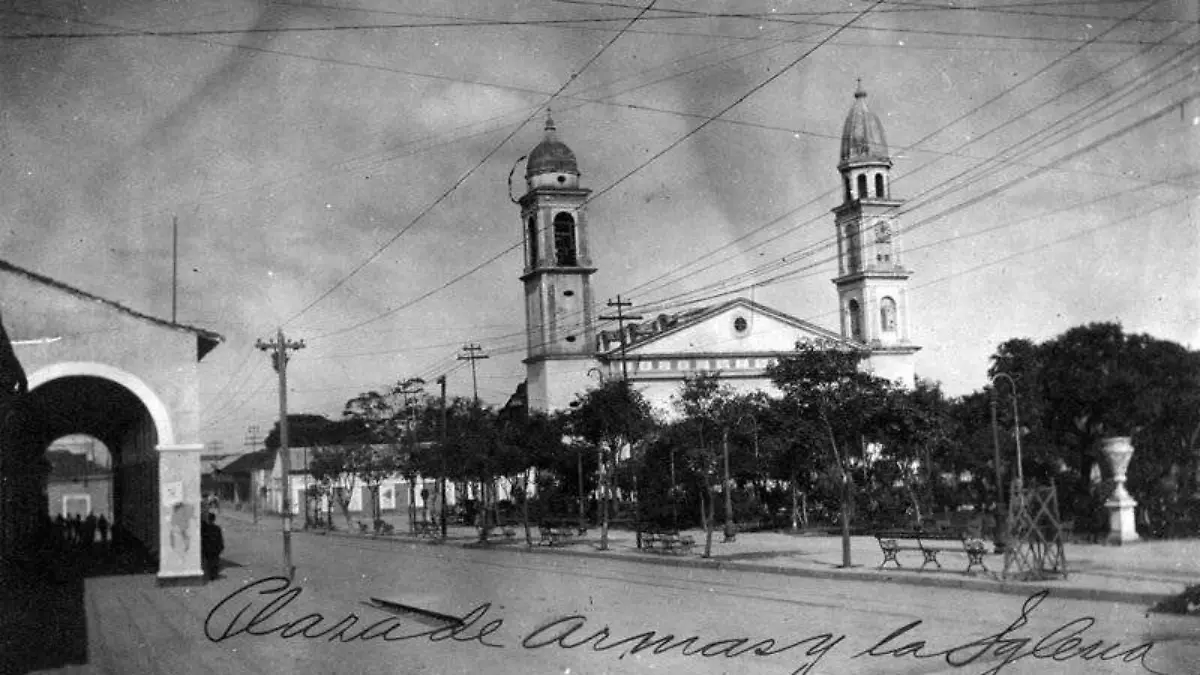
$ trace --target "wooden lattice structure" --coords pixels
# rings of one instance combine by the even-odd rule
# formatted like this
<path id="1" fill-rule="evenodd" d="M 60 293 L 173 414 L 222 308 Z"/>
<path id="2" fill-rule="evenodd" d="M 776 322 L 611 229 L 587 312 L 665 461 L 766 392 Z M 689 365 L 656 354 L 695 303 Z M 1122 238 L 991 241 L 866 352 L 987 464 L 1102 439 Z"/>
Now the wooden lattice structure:
<path id="1" fill-rule="evenodd" d="M 1009 544 L 1005 554 L 1004 577 L 1017 579 L 1036 581 L 1060 575 L 1065 579 L 1067 575 L 1067 563 L 1064 551 L 1063 532 L 1059 517 L 1056 488 L 1053 483 L 1047 487 L 1032 486 L 1023 489 L 1014 484 L 1010 495 L 1008 519 L 1009 535 Z"/>

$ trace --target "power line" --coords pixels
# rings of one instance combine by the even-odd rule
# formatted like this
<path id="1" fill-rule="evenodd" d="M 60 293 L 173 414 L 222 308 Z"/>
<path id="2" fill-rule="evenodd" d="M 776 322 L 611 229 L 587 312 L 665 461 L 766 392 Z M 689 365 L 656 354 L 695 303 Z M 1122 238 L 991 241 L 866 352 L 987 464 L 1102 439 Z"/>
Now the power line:
<path id="1" fill-rule="evenodd" d="M 630 20 L 623 30 L 618 32 L 564 82 L 549 98 L 543 105 L 532 112 L 466 173 L 456 181 L 431 204 L 423 210 L 418 215 L 374 253 L 353 269 L 324 293 L 286 321 L 285 324 L 290 323 L 329 295 L 378 257 L 387 248 L 455 190 L 496 153 L 545 107 L 549 105 L 576 80 L 578 76 L 588 68 L 608 50 L 640 16 L 653 7 L 657 0 L 652 0 L 639 14 Z M 496 256 L 497 258 L 511 250 L 515 250 L 516 245 Z"/>

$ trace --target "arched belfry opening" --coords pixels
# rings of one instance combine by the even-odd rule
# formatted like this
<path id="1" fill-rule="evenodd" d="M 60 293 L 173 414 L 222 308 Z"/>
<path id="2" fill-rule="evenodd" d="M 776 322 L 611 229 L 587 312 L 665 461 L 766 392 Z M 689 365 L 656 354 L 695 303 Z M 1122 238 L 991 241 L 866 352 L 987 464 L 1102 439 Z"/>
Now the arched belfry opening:
<path id="1" fill-rule="evenodd" d="M 568 213 L 560 212 L 555 217 L 553 222 L 556 263 L 558 267 L 573 267 L 578 265 L 575 219 Z"/>

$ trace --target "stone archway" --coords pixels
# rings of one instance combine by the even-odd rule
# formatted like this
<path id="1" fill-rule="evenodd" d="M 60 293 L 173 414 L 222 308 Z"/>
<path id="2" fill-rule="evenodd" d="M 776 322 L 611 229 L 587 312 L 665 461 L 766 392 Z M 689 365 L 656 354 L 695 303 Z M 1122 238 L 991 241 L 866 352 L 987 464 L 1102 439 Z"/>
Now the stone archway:
<path id="1" fill-rule="evenodd" d="M 85 433 L 101 439 L 114 453 L 114 501 L 118 502 L 116 522 L 124 526 L 121 532 L 158 559 L 159 580 L 200 578 L 199 525 L 199 455 L 201 444 L 181 445 L 176 443 L 174 416 L 165 401 L 140 376 L 104 363 L 73 361 L 47 365 L 31 373 L 27 397 L 31 418 L 36 420 L 31 440 L 35 448 L 43 448 L 54 438 L 66 433 Z"/>
<path id="2" fill-rule="evenodd" d="M 159 444 L 173 445 L 175 441 L 174 428 L 167 408 L 159 396 L 139 378 L 123 370 L 106 364 L 89 362 L 63 362 L 46 366 L 28 376 L 28 391 L 32 392 L 41 385 L 53 380 L 68 377 L 94 377 L 115 382 L 134 394 L 145 407 L 154 421 Z"/>

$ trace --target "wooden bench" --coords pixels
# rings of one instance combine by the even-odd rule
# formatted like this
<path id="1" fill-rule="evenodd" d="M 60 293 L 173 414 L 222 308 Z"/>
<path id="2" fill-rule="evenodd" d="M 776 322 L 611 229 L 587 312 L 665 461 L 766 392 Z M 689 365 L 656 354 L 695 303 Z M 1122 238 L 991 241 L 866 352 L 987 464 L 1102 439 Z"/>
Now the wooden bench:
<path id="1" fill-rule="evenodd" d="M 943 568 L 937 556 L 942 552 L 965 553 L 968 557 L 968 565 L 965 571 L 968 575 L 974 566 L 978 565 L 988 572 L 984 559 L 987 552 L 987 546 L 983 540 L 960 533 L 937 533 L 914 531 L 901 531 L 894 530 L 879 532 L 875 535 L 885 558 L 878 569 L 882 569 L 888 561 L 894 562 L 898 568 L 902 566 L 897 557 L 898 553 L 903 550 L 916 550 L 921 552 L 923 556 L 922 570 L 931 562 L 939 569 Z M 904 541 L 913 541 L 914 545 L 903 545 Z"/>
<path id="2" fill-rule="evenodd" d="M 571 542 L 575 534 L 575 529 L 571 527 L 547 524 L 539 524 L 539 533 L 540 535 L 539 544 L 550 546 L 560 546 Z"/>
<path id="3" fill-rule="evenodd" d="M 425 536 L 433 538 L 440 537 L 441 533 L 437 523 L 432 521 L 417 521 L 415 524 L 415 533 L 419 536 Z"/>
<path id="4" fill-rule="evenodd" d="M 640 533 L 642 545 L 644 550 L 663 553 L 689 553 L 695 545 L 695 539 L 689 535 L 681 535 L 675 531 L 644 531 Z"/>

